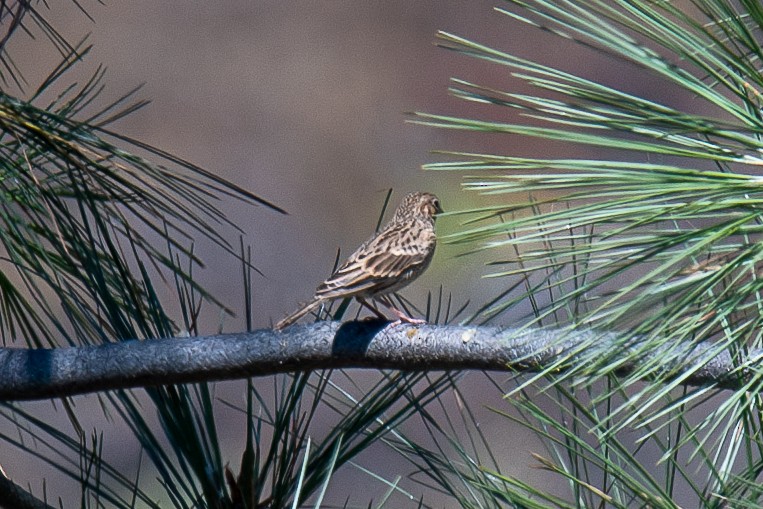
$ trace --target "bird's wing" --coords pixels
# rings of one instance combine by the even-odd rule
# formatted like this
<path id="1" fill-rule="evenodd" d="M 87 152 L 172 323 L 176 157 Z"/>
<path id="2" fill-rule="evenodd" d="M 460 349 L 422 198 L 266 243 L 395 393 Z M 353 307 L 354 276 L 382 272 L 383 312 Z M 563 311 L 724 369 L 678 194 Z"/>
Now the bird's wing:
<path id="1" fill-rule="evenodd" d="M 419 266 L 427 261 L 427 249 L 418 242 L 413 241 L 409 225 L 392 225 L 364 243 L 325 281 L 317 288 L 316 297 L 329 298 L 348 297 L 361 294 L 383 292 L 388 288 L 398 286 Z"/>

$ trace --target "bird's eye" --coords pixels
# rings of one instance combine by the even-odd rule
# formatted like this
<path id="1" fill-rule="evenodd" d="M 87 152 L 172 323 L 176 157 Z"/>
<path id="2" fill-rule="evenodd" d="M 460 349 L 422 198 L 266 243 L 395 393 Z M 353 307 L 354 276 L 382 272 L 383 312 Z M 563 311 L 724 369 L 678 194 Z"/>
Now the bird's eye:
<path id="1" fill-rule="evenodd" d="M 435 199 L 433 202 L 433 204 L 438 211 L 440 208 L 440 204 L 439 200 Z"/>

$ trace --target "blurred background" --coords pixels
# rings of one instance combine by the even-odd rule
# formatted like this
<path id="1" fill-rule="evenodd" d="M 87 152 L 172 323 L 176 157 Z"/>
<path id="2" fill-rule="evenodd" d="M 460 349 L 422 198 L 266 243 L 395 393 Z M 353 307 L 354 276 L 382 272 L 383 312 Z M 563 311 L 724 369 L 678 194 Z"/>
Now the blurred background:
<path id="1" fill-rule="evenodd" d="M 255 327 L 265 327 L 296 308 L 330 272 L 338 249 L 346 256 L 372 233 L 389 188 L 393 188 L 392 208 L 407 191 L 426 190 L 438 194 L 447 212 L 489 203 L 482 197 L 460 192 L 461 175 L 421 171 L 420 165 L 440 159 L 430 151 L 444 149 L 541 156 L 584 156 L 533 139 L 498 137 L 435 129 L 407 123 L 411 111 L 489 117 L 514 113 L 451 98 L 446 91 L 452 76 L 507 90 L 522 91 L 506 69 L 435 47 L 437 30 L 448 31 L 520 56 L 562 68 L 648 98 L 660 98 L 660 86 L 634 68 L 623 66 L 530 28 L 494 11 L 495 0 L 351 2 L 346 0 L 291 2 L 233 0 L 213 3 L 143 1 L 83 4 L 92 20 L 70 3 L 52 4 L 48 20 L 73 43 L 88 35 L 94 49 L 63 83 L 86 80 L 102 62 L 108 66 L 102 105 L 145 83 L 137 98 L 153 102 L 110 128 L 170 152 L 226 178 L 287 210 L 288 216 L 235 203 L 221 205 L 234 222 L 242 227 L 253 249 L 253 264 L 265 274 L 254 281 Z M 441 243 L 430 270 L 402 294 L 423 306 L 428 291 L 452 293 L 456 307 L 469 300 L 479 305 L 508 283 L 480 278 L 486 271 L 481 256 L 457 257 L 466 249 Z M 488 398 L 483 374 L 467 375 L 464 388 L 474 395 L 483 430 L 495 437 L 495 452 L 503 464 L 503 473 L 541 484 L 549 480 L 532 465 L 531 452 L 542 452 L 534 438 L 486 409 L 487 405 L 507 409 L 497 390 Z M 240 262 L 201 242 L 195 249 L 208 264 L 197 279 L 234 311 L 244 309 Z M 102 422 L 99 404 L 94 397 L 75 398 L 80 410 L 92 407 L 93 425 L 103 429 L 106 456 L 131 475 L 137 470 L 139 451 L 136 441 L 116 424 Z M 48 43 L 18 34 L 9 50 L 33 90 L 61 59 Z M 0 464 L 11 478 L 39 493 L 45 476 L 49 495 L 63 495 L 68 483 L 34 462 L 3 446 Z M 344 468 L 333 482 L 326 501 L 362 505 L 379 498 L 388 488 L 359 470 Z M 224 450 L 237 469 L 245 430 L 241 415 L 222 407 Z M 393 453 L 379 447 L 364 464 L 385 476 L 406 475 L 408 465 Z M 201 332 L 236 331 L 244 329 L 243 315 L 222 318 L 219 310 L 206 306 Z M 218 384 L 218 396 L 241 405 L 244 386 L 239 381 Z M 405 487 L 429 504 L 448 506 L 448 500 L 409 482 Z M 52 412 L 49 401 L 29 404 L 65 427 L 69 424 L 62 412 Z M 446 217 L 437 223 L 440 236 L 458 228 L 458 218 Z M 164 301 L 170 301 L 175 288 L 167 287 Z M 358 379 L 375 374 L 357 372 Z M 150 472 L 141 477 L 152 483 Z"/>

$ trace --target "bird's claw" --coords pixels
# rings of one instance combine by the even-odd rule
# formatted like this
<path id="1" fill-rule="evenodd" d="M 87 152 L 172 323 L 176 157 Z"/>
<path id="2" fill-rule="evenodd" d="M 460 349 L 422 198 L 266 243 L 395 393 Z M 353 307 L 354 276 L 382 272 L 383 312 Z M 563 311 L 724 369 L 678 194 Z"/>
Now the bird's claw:
<path id="1" fill-rule="evenodd" d="M 392 310 L 398 319 L 390 323 L 390 326 L 393 327 L 400 325 L 403 323 L 414 325 L 422 325 L 427 324 L 427 321 L 423 319 L 419 319 L 410 317 L 404 313 L 394 308 Z"/>

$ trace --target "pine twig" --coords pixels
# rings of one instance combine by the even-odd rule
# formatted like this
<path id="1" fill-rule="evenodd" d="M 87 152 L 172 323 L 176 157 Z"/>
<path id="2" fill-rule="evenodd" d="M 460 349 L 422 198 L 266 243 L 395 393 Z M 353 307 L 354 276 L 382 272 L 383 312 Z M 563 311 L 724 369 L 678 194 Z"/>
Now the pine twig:
<path id="1" fill-rule="evenodd" d="M 36 498 L 28 492 L 0 473 L 0 507 L 10 509 L 55 509 L 54 507 Z"/>

